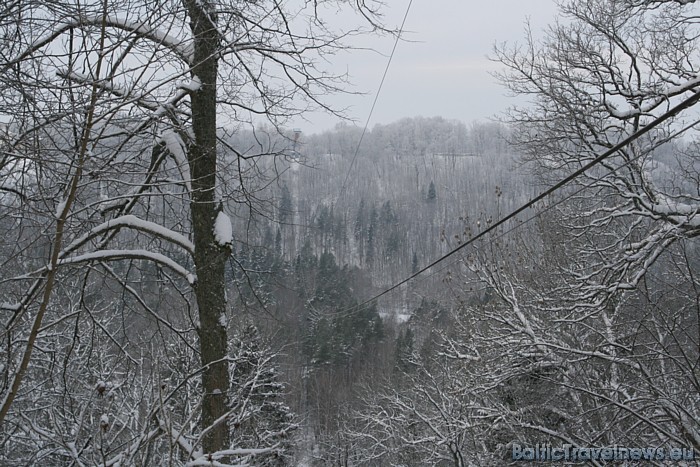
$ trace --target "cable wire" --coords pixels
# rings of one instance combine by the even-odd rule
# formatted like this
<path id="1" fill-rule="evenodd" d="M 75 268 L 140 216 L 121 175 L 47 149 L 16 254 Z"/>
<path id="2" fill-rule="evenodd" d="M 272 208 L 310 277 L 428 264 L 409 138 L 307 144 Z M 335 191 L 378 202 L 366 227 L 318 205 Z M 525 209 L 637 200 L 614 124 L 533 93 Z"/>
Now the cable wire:
<path id="1" fill-rule="evenodd" d="M 700 92 L 696 92 L 690 97 L 676 105 L 644 127 L 632 134 L 551 187 L 530 200 L 478 234 L 399 282 L 353 307 L 358 309 L 378 299 L 410 281 L 429 269 L 440 263 L 490 233 L 522 212 L 560 189 L 593 167 L 661 124 L 671 118 L 700 101 Z"/>
<path id="2" fill-rule="evenodd" d="M 339 199 L 342 198 L 346 190 L 349 177 L 357 158 L 359 150 L 365 135 L 379 97 L 381 92 L 393 58 L 407 19 L 413 0 L 409 0 L 409 2 L 391 52 L 372 105 L 359 140 L 355 149 L 354 154 L 339 193 Z"/>
<path id="3" fill-rule="evenodd" d="M 517 229 L 522 227 L 543 214 L 544 214 L 575 196 L 592 187 L 594 183 L 600 182 L 610 175 L 638 160 L 645 155 L 642 153 L 625 161 L 624 163 L 616 167 L 601 177 L 591 180 L 590 184 L 584 185 L 560 199 L 552 203 L 545 206 L 539 211 L 517 224 L 512 226 L 495 236 L 491 237 L 491 241 L 500 239 Z M 445 270 L 451 266 L 464 259 L 464 255 L 449 262 L 442 267 L 424 277 L 421 282 Z M 689 129 L 698 125 L 700 122 L 696 122 L 687 126 L 676 132 L 676 135 L 682 134 Z M 687 240 L 692 242 L 698 240 L 695 238 L 687 238 Z"/>

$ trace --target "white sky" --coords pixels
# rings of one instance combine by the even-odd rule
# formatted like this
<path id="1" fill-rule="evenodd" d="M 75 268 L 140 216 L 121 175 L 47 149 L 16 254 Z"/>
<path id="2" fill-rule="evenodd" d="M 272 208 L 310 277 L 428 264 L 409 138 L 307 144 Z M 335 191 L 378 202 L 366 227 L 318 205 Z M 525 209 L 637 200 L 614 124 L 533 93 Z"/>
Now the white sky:
<path id="1" fill-rule="evenodd" d="M 494 0 L 490 2 L 470 0 L 414 0 L 405 27 L 405 40 L 399 43 L 369 126 L 379 123 L 390 123 L 404 117 L 437 116 L 468 122 L 491 118 L 515 102 L 488 72 L 498 70 L 499 65 L 487 58 L 496 42 L 521 42 L 524 36 L 525 23 L 528 19 L 534 32 L 539 31 L 554 21 L 556 10 L 555 0 Z M 360 51 L 335 56 L 333 65 L 336 70 L 347 70 L 356 90 L 367 95 L 335 96 L 326 100 L 333 105 L 348 109 L 349 116 L 357 121 L 357 126 L 364 126 L 395 39 L 388 37 L 381 40 L 373 39 L 372 47 L 382 54 Z M 292 124 L 307 133 L 315 133 L 334 127 L 339 119 L 318 113 L 306 115 L 310 122 L 296 121 Z M 385 18 L 387 24 L 398 28 L 408 5 L 408 0 L 388 0 Z"/>

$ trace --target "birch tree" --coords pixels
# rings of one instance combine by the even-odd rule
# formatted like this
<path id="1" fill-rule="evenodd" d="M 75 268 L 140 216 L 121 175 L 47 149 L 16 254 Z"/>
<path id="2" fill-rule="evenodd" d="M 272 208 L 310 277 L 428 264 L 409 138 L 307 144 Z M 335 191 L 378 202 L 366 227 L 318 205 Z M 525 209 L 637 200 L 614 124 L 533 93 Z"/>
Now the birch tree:
<path id="1" fill-rule="evenodd" d="M 322 100 L 325 94 L 342 90 L 343 80 L 317 67 L 325 57 L 344 48 L 344 39 L 378 28 L 376 5 L 363 2 L 327 1 L 309 3 L 180 1 L 122 2 L 77 0 L 70 2 L 10 2 L 1 8 L 2 51 L 0 114 L 5 122 L 0 160 L 0 212 L 7 235 L 3 240 L 4 265 L 0 283 L 0 308 L 4 320 L 3 393 L 0 419 L 5 444 L 19 431 L 50 437 L 40 423 L 47 413 L 25 421 L 20 412 L 31 393 L 45 389 L 33 364 L 40 355 L 71 369 L 74 344 L 86 319 L 94 324 L 97 336 L 110 342 L 109 354 L 127 356 L 148 338 L 134 336 L 133 310 L 157 326 L 163 348 L 145 357 L 153 382 L 158 379 L 156 360 L 169 354 L 174 341 L 198 353 L 200 370 L 189 373 L 182 389 L 201 376 L 201 401 L 192 401 L 193 412 L 180 418 L 180 427 L 165 422 L 155 404 L 149 417 L 159 421 L 151 432 L 148 417 L 135 430 L 147 433 L 117 453 L 99 442 L 105 464 L 151 450 L 151 439 L 166 433 L 170 449 L 179 449 L 192 466 L 241 454 L 230 448 L 228 390 L 227 323 L 232 310 L 227 310 L 223 268 L 234 243 L 229 206 L 252 201 L 246 197 L 244 167 L 259 154 L 228 145 L 220 136 L 222 114 L 230 122 L 250 122 L 256 115 L 278 125 L 309 108 L 329 109 Z M 323 19 L 341 7 L 354 11 L 364 27 L 336 31 Z M 85 451 L 68 442 L 61 453 L 79 463 Z M 74 336 L 66 341 L 57 335 L 73 322 Z M 107 414 L 96 432 L 113 433 Z M 156 289 L 134 281 L 154 277 Z M 121 309 L 123 322 L 106 318 Z M 86 353 L 84 363 L 90 365 L 92 356 Z M 78 296 L 67 290 L 79 286 Z"/>

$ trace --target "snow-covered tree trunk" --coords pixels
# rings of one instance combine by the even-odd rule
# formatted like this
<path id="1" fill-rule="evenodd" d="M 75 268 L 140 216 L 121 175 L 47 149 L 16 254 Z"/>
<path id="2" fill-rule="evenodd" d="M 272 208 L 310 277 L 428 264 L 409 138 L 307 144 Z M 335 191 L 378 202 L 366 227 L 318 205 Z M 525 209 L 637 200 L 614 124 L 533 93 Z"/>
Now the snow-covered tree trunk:
<path id="1" fill-rule="evenodd" d="M 240 454 L 256 455 L 255 446 L 232 450 L 228 428 L 232 415 L 228 370 L 225 265 L 232 252 L 233 234 L 229 215 L 241 204 L 253 211 L 260 200 L 248 188 L 263 175 L 245 165 L 259 155 L 277 156 L 280 150 L 263 145 L 252 155 L 224 140 L 216 115 L 225 112 L 234 121 L 251 123 L 253 117 L 268 119 L 281 135 L 286 119 L 308 108 L 324 107 L 318 97 L 338 89 L 342 79 L 317 68 L 319 57 L 346 47 L 339 40 L 361 31 L 333 31 L 318 17 L 325 2 L 361 11 L 362 23 L 376 14 L 364 4 L 339 0 L 309 4 L 191 0 L 116 2 L 105 0 L 72 0 L 59 4 L 32 0 L 7 4 L 0 13 L 0 120 L 9 122 L 0 135 L 0 258 L 0 311 L 4 325 L 0 387 L 4 395 L 0 418 L 0 444 L 13 444 L 18 432 L 27 433 L 21 452 L 12 452 L 0 462 L 30 464 L 67 456 L 74 464 L 124 464 L 153 465 L 173 456 L 196 465 Z M 99 381 L 121 384 L 124 405 L 96 407 L 93 399 L 107 392 Z M 82 372 L 73 384 L 66 376 L 76 369 Z M 84 329 L 91 329 L 90 346 L 85 347 Z M 99 446 L 92 447 L 95 432 L 99 433 Z M 43 398 L 43 406 L 27 414 Z M 142 380 L 134 376 L 143 367 Z"/>
<path id="2" fill-rule="evenodd" d="M 195 268 L 198 279 L 195 288 L 199 314 L 199 326 L 198 330 L 203 374 L 202 428 L 210 430 L 203 439 L 204 452 L 214 452 L 225 448 L 228 443 L 228 426 L 225 416 L 227 412 L 226 396 L 229 388 L 226 323 L 226 299 L 224 277 L 225 262 L 231 252 L 230 238 L 222 238 L 217 228 L 226 229 L 221 223 L 229 222 L 216 199 L 217 159 L 217 66 L 220 37 L 216 25 L 216 16 L 208 2 L 184 0 L 189 15 L 194 45 L 192 76 L 202 85 L 191 94 L 193 141 L 189 147 L 187 156 L 192 176 L 191 213 L 192 218 Z"/>

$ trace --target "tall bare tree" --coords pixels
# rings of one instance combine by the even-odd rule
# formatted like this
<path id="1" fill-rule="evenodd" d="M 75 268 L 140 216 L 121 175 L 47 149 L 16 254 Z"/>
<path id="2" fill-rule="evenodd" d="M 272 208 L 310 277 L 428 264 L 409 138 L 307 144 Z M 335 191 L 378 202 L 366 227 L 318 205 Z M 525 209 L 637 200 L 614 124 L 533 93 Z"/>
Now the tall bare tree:
<path id="1" fill-rule="evenodd" d="M 185 427 L 159 427 L 190 460 L 220 458 L 236 454 L 230 447 L 228 394 L 227 319 L 224 266 L 234 240 L 227 206 L 247 201 L 243 166 L 259 155 L 225 145 L 217 118 L 223 114 L 229 122 L 248 122 L 261 117 L 278 126 L 309 108 L 329 108 L 321 101 L 325 94 L 342 90 L 343 77 L 331 75 L 318 67 L 319 59 L 345 48 L 346 38 L 378 29 L 376 4 L 344 0 L 301 3 L 173 0 L 121 2 L 78 0 L 69 2 L 10 2 L 1 9 L 2 51 L 0 114 L 6 122 L 0 159 L 0 215 L 8 227 L 2 249 L 7 253 L 0 282 L 0 308 L 4 318 L 3 395 L 0 417 L 6 444 L 16 430 L 42 431 L 37 420 L 25 421 L 20 415 L 29 382 L 41 390 L 32 361 L 54 344 L 55 332 L 74 319 L 76 331 L 70 343 L 81 337 L 78 330 L 86 319 L 93 320 L 113 351 L 128 356 L 136 343 L 131 312 L 123 316 L 128 322 L 103 322 L 110 307 L 136 308 L 168 332 L 160 337 L 167 346 L 175 338 L 189 345 L 195 328 L 201 369 L 200 435 L 185 443 Z M 325 15 L 346 7 L 358 14 L 360 27 L 338 30 L 326 22 Z M 133 284 L 135 270 L 141 269 L 141 279 L 156 277 L 169 293 Z M 48 353 L 70 369 L 73 343 Z M 155 371 L 156 360 L 170 351 L 164 349 L 150 358 L 147 366 Z M 79 462 L 82 450 L 66 447 L 66 455 Z M 77 296 L 67 291 L 68 284 L 82 284 Z M 142 444 L 128 445 L 127 451 L 145 449 L 149 435 Z M 235 198 L 222 199 L 222 194 L 239 193 Z M 105 307 L 98 313 L 94 305 L 102 301 Z M 101 432 L 106 433 L 111 423 L 105 420 Z M 197 306 L 190 302 L 190 286 Z M 181 421 L 191 425 L 191 414 Z"/>
<path id="2" fill-rule="evenodd" d="M 700 346 L 696 238 L 700 233 L 700 204 L 697 157 L 697 114 L 692 109 L 638 138 L 575 181 L 575 185 L 557 199 L 557 205 L 543 217 L 540 233 L 544 244 L 516 274 L 502 274 L 501 265 L 508 264 L 508 258 L 490 258 L 474 267 L 498 298 L 501 309 L 480 311 L 505 349 L 522 360 L 500 369 L 501 379 L 510 386 L 510 403 L 517 408 L 513 424 L 528 432 L 575 444 L 608 446 L 616 443 L 683 446 L 697 450 L 700 431 L 697 369 Z M 545 185 L 577 169 L 655 120 L 681 101 L 698 92 L 697 7 L 695 2 L 589 0 L 562 4 L 563 20 L 550 27 L 539 42 L 530 35 L 521 47 L 496 47 L 496 58 L 507 67 L 501 79 L 513 92 L 529 97 L 531 106 L 512 109 L 509 118 L 515 129 L 512 139 Z M 537 413 L 525 385 L 546 393 L 559 390 L 567 404 L 552 404 Z M 589 414 L 577 421 L 571 413 Z"/>
<path id="3" fill-rule="evenodd" d="M 362 425 L 347 430 L 358 454 L 377 463 L 401 462 L 400 456 L 411 451 L 436 456 L 465 440 L 480 440 L 467 446 L 480 465 L 501 465 L 510 459 L 510 444 L 546 443 L 587 447 L 639 446 L 680 447 L 697 456 L 700 438 L 700 314 L 697 237 L 700 233 L 700 167 L 697 162 L 697 112 L 693 108 L 634 141 L 577 180 L 571 188 L 552 197 L 555 204 L 528 225 L 530 233 L 502 232 L 479 245 L 463 263 L 467 272 L 454 281 L 459 299 L 453 333 L 445 333 L 438 355 L 451 364 L 427 366 L 429 359 L 416 360 L 426 378 L 402 388 L 372 392 L 360 417 Z M 698 7 L 694 1 L 588 0 L 562 2 L 562 19 L 548 29 L 540 41 L 529 35 L 523 45 L 496 48 L 496 59 L 506 66 L 502 79 L 513 92 L 531 100 L 529 104 L 513 109 L 506 118 L 513 127 L 509 137 L 544 186 L 560 180 L 633 134 L 683 100 L 699 92 Z M 449 426 L 457 426 L 465 436 L 459 440 L 450 437 Z M 664 464 L 652 455 L 648 463 Z"/>
<path id="4" fill-rule="evenodd" d="M 696 53 L 698 42 L 697 7 L 694 2 L 589 0 L 584 2 L 567 2 L 561 7 L 565 20 L 550 27 L 541 42 L 529 37 L 521 47 L 496 47 L 496 59 L 506 66 L 501 81 L 515 93 L 528 97 L 533 105 L 513 109 L 508 118 L 517 129 L 513 139 L 545 183 L 559 179 L 622 141 L 698 90 L 699 61 Z M 692 111 L 672 119 L 623 148 L 577 181 L 577 188 L 570 193 L 570 200 L 560 211 L 562 228 L 576 233 L 581 258 L 572 268 L 575 284 L 570 283 L 562 294 L 578 304 L 588 303 L 591 308 L 599 307 L 616 294 L 637 287 L 648 269 L 670 245 L 680 239 L 698 237 L 700 230 L 697 166 L 692 148 L 683 152 L 684 145 L 666 144 L 683 137 L 692 138 L 698 121 Z"/>

